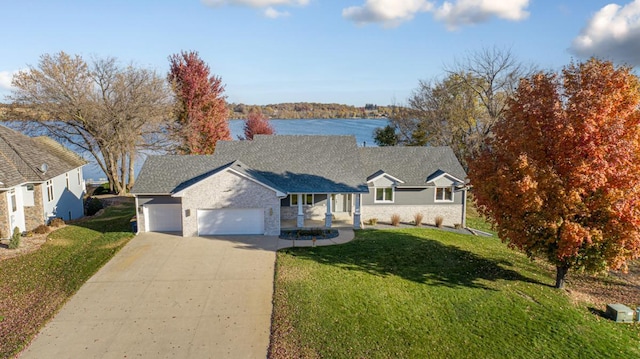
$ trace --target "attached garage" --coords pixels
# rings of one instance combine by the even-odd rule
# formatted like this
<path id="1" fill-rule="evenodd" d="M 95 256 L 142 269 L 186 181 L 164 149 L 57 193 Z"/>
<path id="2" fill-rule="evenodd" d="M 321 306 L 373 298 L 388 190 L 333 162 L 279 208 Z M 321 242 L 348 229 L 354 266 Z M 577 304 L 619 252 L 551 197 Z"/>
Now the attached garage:
<path id="1" fill-rule="evenodd" d="M 264 221 L 264 209 L 260 208 L 240 209 L 224 208 L 226 209 L 200 209 L 197 211 L 198 235 L 240 235 L 261 234 L 265 234 Z"/>
<path id="2" fill-rule="evenodd" d="M 182 232 L 181 208 L 181 204 L 149 204 L 144 207 L 146 222 L 146 231 L 151 232 Z"/>

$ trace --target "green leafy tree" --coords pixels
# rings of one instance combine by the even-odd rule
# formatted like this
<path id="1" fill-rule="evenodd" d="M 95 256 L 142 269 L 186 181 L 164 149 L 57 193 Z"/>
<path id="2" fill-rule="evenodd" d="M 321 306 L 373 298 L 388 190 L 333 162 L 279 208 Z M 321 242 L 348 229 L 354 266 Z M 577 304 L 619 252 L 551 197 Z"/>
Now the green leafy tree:
<path id="1" fill-rule="evenodd" d="M 376 128 L 374 131 L 374 139 L 375 143 L 379 146 L 394 146 L 398 144 L 398 139 L 396 134 L 395 129 L 392 125 L 388 125 L 381 128 Z"/>

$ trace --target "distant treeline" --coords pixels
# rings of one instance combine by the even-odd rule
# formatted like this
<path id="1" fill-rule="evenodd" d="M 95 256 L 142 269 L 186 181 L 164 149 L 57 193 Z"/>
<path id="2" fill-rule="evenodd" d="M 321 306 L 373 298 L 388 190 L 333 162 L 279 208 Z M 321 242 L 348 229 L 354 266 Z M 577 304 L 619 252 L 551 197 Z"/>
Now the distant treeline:
<path id="1" fill-rule="evenodd" d="M 275 119 L 307 119 L 311 118 L 320 119 L 347 118 L 388 118 L 392 114 L 393 106 L 380 106 L 373 104 L 368 104 L 363 107 L 358 107 L 341 104 L 309 103 L 287 103 L 263 105 L 252 105 L 231 103 L 227 104 L 230 119 L 245 119 L 251 110 L 258 110 L 270 118 Z M 11 108 L 9 104 L 4 104 L 0 103 L 0 121 L 11 120 L 25 117 L 24 113 L 28 113 L 32 111 L 27 107 L 15 107 Z M 31 115 L 35 118 L 39 116 L 35 112 Z M 22 116 L 16 116 L 16 113 L 22 113 Z"/>
<path id="2" fill-rule="evenodd" d="M 267 116 L 274 119 L 304 119 L 313 118 L 320 119 L 343 118 L 385 118 L 390 116 L 392 112 L 392 106 L 380 106 L 373 104 L 368 104 L 364 107 L 357 107 L 348 105 L 340 104 L 310 103 L 286 103 L 263 105 L 252 105 L 229 103 L 230 119 L 244 119 L 253 110 L 258 110 Z"/>

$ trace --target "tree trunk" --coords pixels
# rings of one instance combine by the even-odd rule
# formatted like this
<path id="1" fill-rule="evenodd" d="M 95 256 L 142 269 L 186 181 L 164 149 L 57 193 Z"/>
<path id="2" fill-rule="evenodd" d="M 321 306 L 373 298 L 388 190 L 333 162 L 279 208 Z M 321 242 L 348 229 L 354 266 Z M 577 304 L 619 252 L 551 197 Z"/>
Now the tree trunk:
<path id="1" fill-rule="evenodd" d="M 565 265 L 560 265 L 555 267 L 557 271 L 556 274 L 556 279 L 555 288 L 559 289 L 563 289 L 564 288 L 565 280 L 566 275 L 569 269 L 569 266 Z"/>
<path id="2" fill-rule="evenodd" d="M 129 153 L 129 172 L 127 190 L 130 191 L 133 186 L 135 182 L 135 176 L 134 172 L 135 168 L 135 151 L 133 151 Z"/>

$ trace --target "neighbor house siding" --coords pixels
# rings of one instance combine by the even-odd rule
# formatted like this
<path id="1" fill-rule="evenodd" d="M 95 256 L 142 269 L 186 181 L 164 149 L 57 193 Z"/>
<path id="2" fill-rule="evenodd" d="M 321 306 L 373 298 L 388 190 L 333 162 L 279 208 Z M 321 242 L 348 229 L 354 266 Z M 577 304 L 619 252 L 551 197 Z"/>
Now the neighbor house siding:
<path id="1" fill-rule="evenodd" d="M 0 192 L 0 238 L 8 238 L 11 236 L 11 232 L 9 220 L 9 207 L 7 199 L 8 192 Z"/>
<path id="2" fill-rule="evenodd" d="M 182 195 L 183 236 L 198 236 L 197 209 L 250 208 L 262 208 L 264 212 L 264 226 L 266 235 L 280 235 L 280 200 L 277 196 L 275 191 L 244 177 L 230 171 L 225 171 L 203 180 L 185 190 Z"/>
<path id="3" fill-rule="evenodd" d="M 57 217 L 66 220 L 82 218 L 84 214 L 83 198 L 85 193 L 84 181 L 83 179 L 79 185 L 77 179 L 77 168 L 57 176 L 51 179 L 53 186 L 54 196 L 52 201 L 48 201 L 47 186 L 46 182 L 43 183 L 42 197 L 45 215 L 49 218 Z M 67 179 L 66 174 L 69 175 L 69 185 L 67 188 Z"/>
<path id="4" fill-rule="evenodd" d="M 24 211 L 26 230 L 32 230 L 40 225 L 45 224 L 44 210 L 43 203 L 42 184 L 33 184 L 34 188 L 31 194 L 33 197 L 33 205 L 29 206 L 26 200 L 25 201 Z M 26 192 L 26 186 L 24 186 Z"/>

